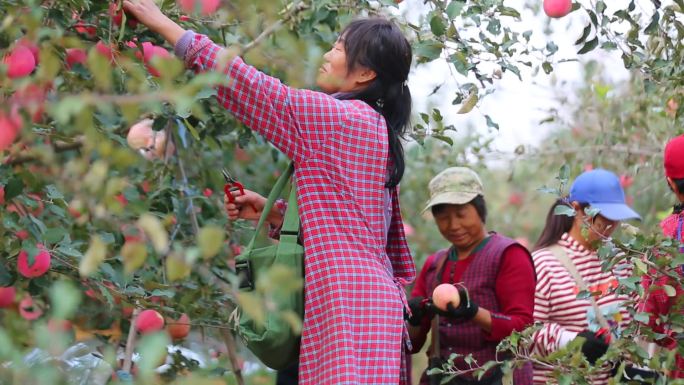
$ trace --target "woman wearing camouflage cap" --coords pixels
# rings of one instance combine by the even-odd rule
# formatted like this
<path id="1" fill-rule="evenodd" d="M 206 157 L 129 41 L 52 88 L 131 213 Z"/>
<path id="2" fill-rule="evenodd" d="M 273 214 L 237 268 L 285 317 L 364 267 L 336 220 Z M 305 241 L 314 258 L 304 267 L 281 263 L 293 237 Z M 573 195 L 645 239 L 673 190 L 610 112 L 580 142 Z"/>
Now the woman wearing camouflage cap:
<path id="1" fill-rule="evenodd" d="M 513 240 L 493 232 L 488 232 L 485 224 L 487 213 L 482 184 L 477 174 L 469 168 L 453 167 L 443 171 L 433 178 L 429 184 L 430 198 L 424 210 L 431 210 L 439 231 L 450 246 L 428 257 L 412 291 L 412 297 L 409 304 L 412 313 L 408 320 L 410 334 L 413 345 L 413 353 L 420 351 L 431 328 L 439 328 L 428 351 L 431 358 L 431 366 L 439 365 L 440 361 L 446 361 L 453 352 L 465 357 L 471 353 L 478 365 L 469 365 L 463 357 L 454 360 L 455 367 L 464 373 L 454 378 L 449 384 L 501 384 L 502 373 L 499 367 L 492 368 L 479 380 L 473 377 L 471 368 L 492 360 L 506 358 L 496 354 L 496 345 L 514 330 L 519 331 L 532 323 L 533 317 L 534 291 L 536 279 L 531 255 L 525 248 Z M 459 306 L 447 305 L 446 310 L 440 310 L 431 301 L 433 289 L 441 283 L 456 284 L 460 300 Z M 529 363 L 514 371 L 514 381 L 515 385 L 532 383 L 532 368 Z M 420 384 L 440 383 L 439 375 L 429 376 L 424 372 Z"/>

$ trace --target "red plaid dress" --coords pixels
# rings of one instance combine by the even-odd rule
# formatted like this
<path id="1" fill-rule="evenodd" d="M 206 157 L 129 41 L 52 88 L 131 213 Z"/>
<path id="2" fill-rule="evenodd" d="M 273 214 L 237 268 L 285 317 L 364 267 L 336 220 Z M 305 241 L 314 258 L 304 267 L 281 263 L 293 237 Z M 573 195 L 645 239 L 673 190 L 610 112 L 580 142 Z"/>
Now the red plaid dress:
<path id="1" fill-rule="evenodd" d="M 238 119 L 272 143 L 295 163 L 295 178 L 305 251 L 305 317 L 303 326 L 299 373 L 299 385 L 346 384 L 408 384 L 403 356 L 407 336 L 403 316 L 406 302 L 403 287 L 415 278 L 415 267 L 405 239 L 396 188 L 391 190 L 393 211 L 389 232 L 384 233 L 384 198 L 388 159 L 387 128 L 384 118 L 362 101 L 341 101 L 322 93 L 291 88 L 247 65 L 238 57 L 226 64 L 224 69 L 217 68 L 221 49 L 205 36 L 195 35 L 184 53 L 186 64 L 197 72 L 220 70 L 230 78 L 230 85 L 218 87 L 218 100 Z"/>

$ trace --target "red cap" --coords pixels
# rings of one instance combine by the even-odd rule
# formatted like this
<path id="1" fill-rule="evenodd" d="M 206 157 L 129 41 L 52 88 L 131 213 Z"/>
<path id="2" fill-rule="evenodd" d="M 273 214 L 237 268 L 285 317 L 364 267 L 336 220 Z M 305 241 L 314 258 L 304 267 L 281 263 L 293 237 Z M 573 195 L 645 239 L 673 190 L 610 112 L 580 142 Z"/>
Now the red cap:
<path id="1" fill-rule="evenodd" d="M 672 139 L 667 144 L 664 153 L 664 164 L 666 176 L 675 179 L 680 179 L 684 178 L 684 135 L 681 135 Z"/>

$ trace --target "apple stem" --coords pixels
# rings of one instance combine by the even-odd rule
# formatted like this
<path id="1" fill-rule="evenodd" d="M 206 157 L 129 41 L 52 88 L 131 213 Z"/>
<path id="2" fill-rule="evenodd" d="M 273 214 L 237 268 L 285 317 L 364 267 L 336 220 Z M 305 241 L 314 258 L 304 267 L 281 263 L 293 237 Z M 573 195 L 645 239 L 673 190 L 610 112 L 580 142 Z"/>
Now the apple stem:
<path id="1" fill-rule="evenodd" d="M 136 327 L 136 320 L 140 312 L 140 309 L 136 307 L 133 311 L 130 323 L 129 333 L 127 339 L 125 351 L 124 362 L 122 368 L 123 371 L 130 373 L 132 365 L 132 358 L 134 350 L 134 346 L 136 341 L 137 328 Z"/>

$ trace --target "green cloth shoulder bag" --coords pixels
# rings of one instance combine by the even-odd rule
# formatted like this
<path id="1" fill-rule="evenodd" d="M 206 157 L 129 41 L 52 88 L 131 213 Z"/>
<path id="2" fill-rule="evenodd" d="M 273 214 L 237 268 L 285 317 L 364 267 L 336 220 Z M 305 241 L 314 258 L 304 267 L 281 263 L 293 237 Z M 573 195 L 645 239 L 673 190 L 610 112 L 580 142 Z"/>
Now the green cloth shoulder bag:
<path id="1" fill-rule="evenodd" d="M 289 269 L 293 276 L 301 279 L 301 283 L 295 290 L 283 290 L 263 299 L 268 302 L 268 308 L 260 313 L 259 320 L 255 319 L 255 313 L 238 305 L 234 314 L 234 328 L 248 349 L 268 367 L 278 370 L 286 368 L 296 362 L 299 356 L 300 338 L 300 331 L 295 328 L 291 319 L 294 314 L 299 318 L 298 323 L 303 319 L 304 304 L 303 291 L 304 261 L 304 247 L 298 243 L 298 238 L 300 223 L 296 195 L 296 187 L 292 184 L 279 242 L 274 245 L 258 248 L 254 247 L 257 236 L 274 204 L 293 173 L 294 165 L 290 164 L 285 172 L 281 175 L 270 193 L 254 234 L 249 243 L 240 255 L 236 257 L 236 271 L 239 281 L 239 289 L 241 293 L 249 292 L 257 296 L 263 295 L 259 290 L 260 279 L 264 279 L 270 268 Z"/>

